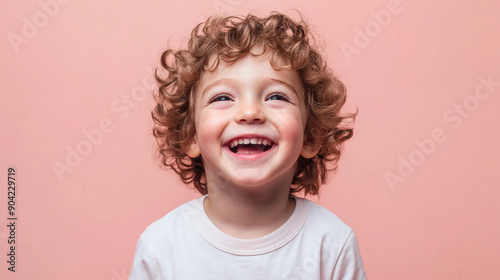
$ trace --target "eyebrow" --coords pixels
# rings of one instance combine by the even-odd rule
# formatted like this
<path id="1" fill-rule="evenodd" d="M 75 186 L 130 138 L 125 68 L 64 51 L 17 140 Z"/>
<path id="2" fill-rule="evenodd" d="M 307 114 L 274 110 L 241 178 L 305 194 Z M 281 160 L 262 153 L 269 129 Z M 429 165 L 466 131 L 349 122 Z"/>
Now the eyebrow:
<path id="1" fill-rule="evenodd" d="M 235 83 L 236 79 L 231 79 L 228 78 L 224 79 L 220 79 L 205 87 L 201 95 L 202 96 L 208 91 L 214 87 L 215 87 L 219 85 L 228 85 L 230 86 Z M 272 78 L 267 78 L 266 80 L 265 78 L 265 83 L 273 82 L 276 83 L 280 84 L 291 90 L 298 98 L 299 96 L 295 88 L 290 84 L 278 79 Z"/>
<path id="2" fill-rule="evenodd" d="M 299 96 L 295 88 L 290 84 L 280 80 L 279 79 L 269 78 L 268 80 L 276 82 L 286 87 L 290 90 L 298 97 L 299 97 Z"/>
<path id="3" fill-rule="evenodd" d="M 232 85 L 234 83 L 234 79 L 220 79 L 205 87 L 201 95 L 202 96 L 204 96 L 205 93 L 214 87 L 215 87 L 222 84 L 223 85 Z"/>

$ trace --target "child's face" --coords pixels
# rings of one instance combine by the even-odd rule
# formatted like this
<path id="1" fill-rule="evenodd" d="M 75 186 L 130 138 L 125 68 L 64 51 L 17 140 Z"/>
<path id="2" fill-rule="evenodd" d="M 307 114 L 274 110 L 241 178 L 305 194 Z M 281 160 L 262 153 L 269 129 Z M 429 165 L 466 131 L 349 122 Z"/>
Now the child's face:
<path id="1" fill-rule="evenodd" d="M 217 69 L 203 74 L 196 92 L 195 103 L 195 122 L 196 134 L 191 145 L 187 149 L 188 156 L 195 157 L 202 154 L 208 186 L 215 185 L 236 185 L 247 187 L 286 185 L 289 189 L 296 168 L 296 163 L 300 154 L 308 158 L 313 156 L 318 152 L 311 148 L 303 146 L 304 130 L 308 114 L 304 102 L 304 91 L 297 71 L 276 71 L 272 67 L 267 56 L 255 57 L 246 55 L 231 65 L 221 61 Z"/>

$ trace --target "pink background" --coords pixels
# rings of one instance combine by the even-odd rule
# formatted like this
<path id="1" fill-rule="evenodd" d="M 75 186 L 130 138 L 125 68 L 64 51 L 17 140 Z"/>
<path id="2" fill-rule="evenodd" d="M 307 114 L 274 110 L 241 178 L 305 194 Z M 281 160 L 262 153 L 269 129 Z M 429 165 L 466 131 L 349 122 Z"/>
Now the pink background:
<path id="1" fill-rule="evenodd" d="M 196 23 L 215 13 L 246 14 L 252 10 L 263 16 L 273 10 L 299 9 L 313 25 L 328 61 L 349 89 L 348 109 L 360 108 L 354 138 L 347 144 L 338 172 L 322 190 L 322 196 L 313 199 L 330 209 L 353 228 L 357 235 L 369 279 L 437 279 L 441 280 L 500 279 L 500 152 L 499 145 L 500 68 L 499 5 L 496 1 L 447 1 L 373 0 L 360 4 L 356 1 L 245 1 L 239 0 L 191 1 L 89 1 L 2 1 L 0 33 L 1 80 L 0 85 L 1 158 L 0 225 L 0 279 L 127 279 L 138 237 L 148 225 L 179 205 L 196 197 L 196 193 L 184 187 L 177 177 L 160 169 L 153 159 L 150 110 L 152 105 L 149 69 L 155 66 L 168 41 L 172 47 L 179 47 Z M 15 273 L 7 272 L 7 169 L 10 165 L 16 168 L 17 264 Z M 485 86 L 480 79 L 497 81 Z M 58 173 L 53 166 L 67 166 Z"/>

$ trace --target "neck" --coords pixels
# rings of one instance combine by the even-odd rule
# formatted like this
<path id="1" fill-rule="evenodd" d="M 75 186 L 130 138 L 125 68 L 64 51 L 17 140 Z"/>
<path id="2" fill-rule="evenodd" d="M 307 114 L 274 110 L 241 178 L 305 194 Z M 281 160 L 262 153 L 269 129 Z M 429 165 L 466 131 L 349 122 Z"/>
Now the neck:
<path id="1" fill-rule="evenodd" d="M 204 202 L 204 208 L 207 215 L 210 219 L 220 230 L 229 235 L 237 238 L 246 239 L 251 239 L 264 236 L 272 232 L 281 226 L 292 215 L 295 205 L 295 200 L 289 197 L 289 188 L 283 188 L 277 191 L 270 193 L 263 193 L 259 191 L 244 191 L 246 192 L 236 191 L 226 192 L 220 189 L 211 193 L 209 187 L 209 194 Z"/>

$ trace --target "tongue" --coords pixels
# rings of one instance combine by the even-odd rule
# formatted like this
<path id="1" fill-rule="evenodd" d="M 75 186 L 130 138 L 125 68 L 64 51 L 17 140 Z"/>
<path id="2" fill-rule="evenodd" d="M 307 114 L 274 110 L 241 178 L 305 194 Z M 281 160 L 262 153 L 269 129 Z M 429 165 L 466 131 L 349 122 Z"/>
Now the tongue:
<path id="1" fill-rule="evenodd" d="M 242 154 L 255 154 L 264 152 L 264 145 L 253 145 L 249 144 L 251 145 L 239 145 L 237 148 L 237 152 L 235 153 Z"/>

